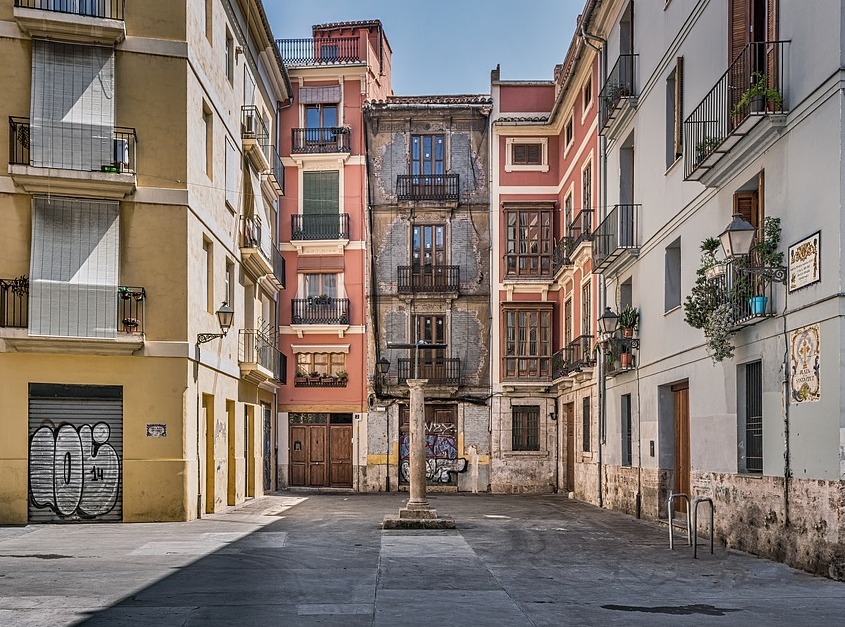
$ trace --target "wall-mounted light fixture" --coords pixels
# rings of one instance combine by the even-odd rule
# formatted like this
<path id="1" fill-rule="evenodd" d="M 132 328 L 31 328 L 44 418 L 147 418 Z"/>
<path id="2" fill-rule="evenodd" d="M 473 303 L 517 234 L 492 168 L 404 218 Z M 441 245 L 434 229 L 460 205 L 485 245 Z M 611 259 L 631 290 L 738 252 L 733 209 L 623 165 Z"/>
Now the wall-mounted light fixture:
<path id="1" fill-rule="evenodd" d="M 226 336 L 232 325 L 234 316 L 234 310 L 224 300 L 221 306 L 217 311 L 216 316 L 222 333 L 200 333 L 197 337 L 197 346 L 215 339 L 221 338 Z"/>

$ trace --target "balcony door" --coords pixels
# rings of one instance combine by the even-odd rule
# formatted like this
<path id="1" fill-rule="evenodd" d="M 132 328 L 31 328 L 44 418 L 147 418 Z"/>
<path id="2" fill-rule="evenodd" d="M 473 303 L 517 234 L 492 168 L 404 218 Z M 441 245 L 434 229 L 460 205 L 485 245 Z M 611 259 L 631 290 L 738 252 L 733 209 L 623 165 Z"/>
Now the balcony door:
<path id="1" fill-rule="evenodd" d="M 413 225 L 412 230 L 412 242 L 411 259 L 413 282 L 419 288 L 437 286 L 437 278 L 443 271 L 443 267 L 446 263 L 445 230 L 445 225 Z"/>
<path id="2" fill-rule="evenodd" d="M 342 234 L 341 222 L 339 212 L 339 170 L 303 172 L 303 183 L 302 221 L 300 227 L 303 233 L 294 233 L 294 239 L 338 239 Z"/>
<path id="3" fill-rule="evenodd" d="M 329 104 L 311 104 L 306 106 L 305 110 L 306 134 L 306 143 L 310 146 L 324 146 L 335 145 L 337 142 L 337 137 L 336 130 L 338 126 L 338 107 L 336 103 Z"/>
<path id="4" fill-rule="evenodd" d="M 411 175 L 440 175 L 445 174 L 444 147 L 444 135 L 415 135 L 411 137 Z"/>
<path id="5" fill-rule="evenodd" d="M 425 314 L 415 316 L 415 342 L 423 341 L 427 343 L 446 343 L 445 326 L 445 316 Z M 445 373 L 441 372 L 445 367 L 444 359 L 446 355 L 445 349 L 420 349 L 419 354 L 420 377 L 435 380 L 443 380 Z"/>

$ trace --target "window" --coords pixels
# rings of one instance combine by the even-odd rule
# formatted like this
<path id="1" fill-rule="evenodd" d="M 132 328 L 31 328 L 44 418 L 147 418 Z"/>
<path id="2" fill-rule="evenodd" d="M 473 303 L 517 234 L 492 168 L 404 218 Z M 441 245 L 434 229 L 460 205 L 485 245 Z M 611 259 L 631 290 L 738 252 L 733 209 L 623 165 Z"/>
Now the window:
<path id="1" fill-rule="evenodd" d="M 582 117 L 588 111 L 592 104 L 593 97 L 592 92 L 593 91 L 592 84 L 592 76 L 587 78 L 587 79 L 582 89 Z"/>
<path id="2" fill-rule="evenodd" d="M 592 209 L 592 162 L 590 161 L 583 167 L 581 175 L 581 183 L 582 187 L 581 192 L 581 198 L 582 200 L 581 209 Z"/>
<path id="3" fill-rule="evenodd" d="M 296 360 L 297 376 L 305 376 L 313 374 L 338 376 L 341 372 L 346 372 L 346 353 L 297 353 Z"/>
<path id="4" fill-rule="evenodd" d="M 763 447 L 762 442 L 763 430 L 762 407 L 762 365 L 760 360 L 739 366 L 738 384 L 740 397 L 738 401 L 740 449 L 740 467 L 749 473 L 763 473 Z"/>
<path id="5" fill-rule="evenodd" d="M 205 305 L 208 312 L 214 312 L 213 274 L 213 244 L 208 240 L 203 238 L 203 266 L 202 270 L 203 290 L 205 293 Z"/>
<path id="6" fill-rule="evenodd" d="M 505 337 L 504 376 L 508 379 L 546 379 L 550 377 L 551 355 L 551 307 L 550 308 L 505 309 Z"/>
<path id="7" fill-rule="evenodd" d="M 205 27 L 205 32 L 207 40 L 211 43 L 213 42 L 213 0 L 205 0 L 205 9 L 204 13 Z"/>
<path id="8" fill-rule="evenodd" d="M 667 79 L 666 86 L 666 168 L 670 166 L 683 154 L 683 57 L 677 57 L 675 67 Z"/>
<path id="9" fill-rule="evenodd" d="M 566 152 L 570 148 L 574 140 L 574 119 L 571 113 L 564 127 L 564 147 Z"/>
<path id="10" fill-rule="evenodd" d="M 516 406 L 512 408 L 512 450 L 517 451 L 539 451 L 539 424 L 540 406 Z"/>
<path id="11" fill-rule="evenodd" d="M 315 171 L 303 173 L 303 215 L 337 215 L 339 211 L 339 171 Z"/>
<path id="12" fill-rule="evenodd" d="M 226 76 L 230 83 L 234 84 L 235 57 L 234 50 L 234 41 L 231 33 L 227 26 L 226 30 L 225 49 L 225 60 Z"/>
<path id="13" fill-rule="evenodd" d="M 681 241 L 679 237 L 667 247 L 665 253 L 665 274 L 664 297 L 664 312 L 668 312 L 680 306 L 681 304 Z"/>
<path id="14" fill-rule="evenodd" d="M 591 284 L 589 280 L 582 285 L 581 292 L 581 330 L 580 335 L 592 335 L 591 327 L 592 315 L 591 288 Z"/>
<path id="15" fill-rule="evenodd" d="M 202 114 L 204 126 L 205 158 L 205 171 L 209 179 L 213 179 L 213 114 L 208 104 L 203 101 L 203 109 Z"/>
<path id="16" fill-rule="evenodd" d="M 582 401 L 582 452 L 590 452 L 591 448 L 591 419 L 590 396 L 585 396 Z"/>
<path id="17" fill-rule="evenodd" d="M 305 297 L 310 298 L 325 296 L 332 298 L 338 298 L 338 274 L 324 273 L 311 273 L 307 274 L 303 274 L 303 286 Z"/>
<path id="18" fill-rule="evenodd" d="M 548 160 L 548 138 L 506 138 L 506 154 L 505 171 L 541 171 L 545 172 L 549 171 Z"/>
<path id="19" fill-rule="evenodd" d="M 621 409 L 620 413 L 621 417 L 622 453 L 622 466 L 632 466 L 632 428 L 631 405 L 631 394 L 623 394 L 621 397 Z"/>
<path id="20" fill-rule="evenodd" d="M 335 102 L 330 104 L 310 104 L 305 106 L 305 113 L 306 133 L 305 140 L 308 145 L 335 145 L 338 141 L 338 106 Z"/>
<path id="21" fill-rule="evenodd" d="M 445 316 L 441 314 L 436 315 L 425 314 L 415 316 L 413 333 L 415 342 L 423 341 L 429 343 L 446 343 Z M 427 378 L 433 381 L 442 380 L 445 373 L 444 369 L 445 364 L 442 360 L 446 357 L 446 349 L 419 349 L 418 355 L 420 370 L 419 378 Z M 413 364 L 409 370 L 413 376 Z"/>
<path id="22" fill-rule="evenodd" d="M 507 223 L 506 242 L 506 275 L 510 277 L 519 276 L 534 277 L 551 276 L 552 238 L 552 209 L 507 209 L 505 213 Z"/>
<path id="23" fill-rule="evenodd" d="M 413 225 L 412 230 L 412 242 L 411 261 L 415 272 L 419 272 L 421 268 L 444 265 L 446 253 L 445 246 L 445 225 Z"/>
<path id="24" fill-rule="evenodd" d="M 574 208 L 573 193 L 571 190 L 567 195 L 564 201 L 564 208 L 563 213 L 565 222 L 564 227 L 569 231 L 573 225 L 574 219 Z M 571 236 L 571 235 L 568 231 L 566 235 Z"/>
<path id="25" fill-rule="evenodd" d="M 231 307 L 234 302 L 235 279 L 234 276 L 234 263 L 227 259 L 224 281 L 225 281 L 224 290 L 226 301 Z"/>
<path id="26" fill-rule="evenodd" d="M 572 324 L 573 320 L 572 311 L 572 298 L 567 298 L 564 304 L 564 346 L 568 346 L 573 340 L 573 334 Z"/>
<path id="27" fill-rule="evenodd" d="M 231 211 L 236 211 L 238 207 L 238 203 L 240 192 L 240 181 L 241 169 L 240 154 L 233 141 L 227 136 L 225 140 L 225 201 Z"/>
<path id="28" fill-rule="evenodd" d="M 444 142 L 445 140 L 443 135 L 411 135 L 411 175 L 422 175 L 445 174 L 445 149 Z"/>
<path id="29" fill-rule="evenodd" d="M 763 235 L 762 228 L 764 221 L 764 205 L 763 201 L 764 179 L 764 172 L 761 171 L 753 178 L 734 193 L 732 207 L 732 214 L 739 214 L 748 222 L 757 229 L 757 238 L 761 240 Z"/>

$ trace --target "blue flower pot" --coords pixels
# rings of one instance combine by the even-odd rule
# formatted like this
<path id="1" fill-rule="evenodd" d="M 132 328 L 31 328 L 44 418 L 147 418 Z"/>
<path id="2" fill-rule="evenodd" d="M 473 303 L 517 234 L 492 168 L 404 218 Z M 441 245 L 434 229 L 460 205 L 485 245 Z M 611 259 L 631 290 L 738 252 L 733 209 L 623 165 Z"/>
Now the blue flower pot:
<path id="1" fill-rule="evenodd" d="M 768 297 L 764 296 L 756 296 L 749 299 L 749 304 L 752 315 L 756 316 L 760 316 L 765 315 L 767 306 Z"/>

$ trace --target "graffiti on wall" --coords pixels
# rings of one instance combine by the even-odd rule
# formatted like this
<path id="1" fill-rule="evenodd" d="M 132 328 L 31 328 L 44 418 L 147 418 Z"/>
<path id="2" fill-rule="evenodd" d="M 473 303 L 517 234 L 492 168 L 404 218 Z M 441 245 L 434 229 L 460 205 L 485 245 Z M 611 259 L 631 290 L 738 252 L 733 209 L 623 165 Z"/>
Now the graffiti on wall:
<path id="1" fill-rule="evenodd" d="M 456 442 L 456 425 L 448 423 L 426 423 L 426 475 L 428 483 L 435 483 L 448 484 L 454 480 L 454 473 L 466 470 L 466 459 L 458 458 Z M 410 435 L 403 432 L 400 436 L 400 473 L 402 482 L 409 482 L 410 478 L 409 463 Z"/>
<path id="2" fill-rule="evenodd" d="M 120 458 L 110 442 L 110 426 L 104 422 L 76 426 L 65 423 L 56 428 L 41 426 L 32 435 L 29 448 L 30 470 L 30 499 L 37 508 L 49 508 L 59 516 L 64 518 L 74 516 L 90 519 L 105 515 L 113 509 L 117 503 L 120 487 Z"/>

